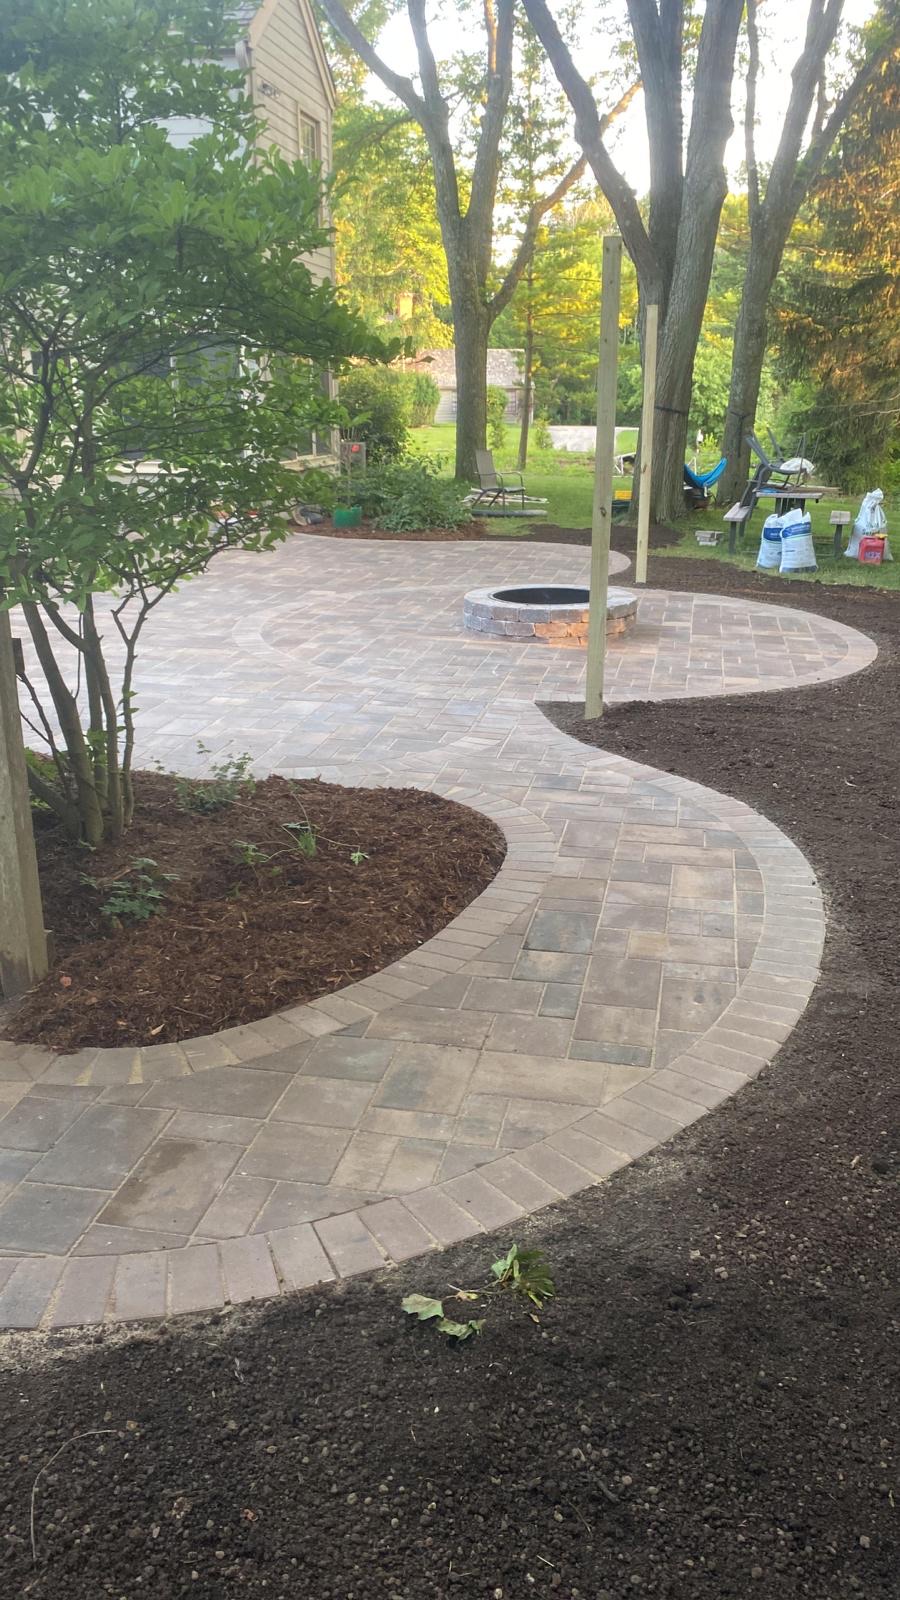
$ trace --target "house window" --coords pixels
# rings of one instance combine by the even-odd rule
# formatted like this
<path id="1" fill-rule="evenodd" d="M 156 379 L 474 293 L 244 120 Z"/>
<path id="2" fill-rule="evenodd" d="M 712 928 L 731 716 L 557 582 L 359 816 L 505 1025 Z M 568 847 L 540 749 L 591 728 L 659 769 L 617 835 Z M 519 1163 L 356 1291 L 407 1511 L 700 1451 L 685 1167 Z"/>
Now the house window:
<path id="1" fill-rule="evenodd" d="M 298 118 L 299 130 L 299 150 L 300 158 L 308 168 L 318 167 L 321 162 L 321 150 L 320 123 L 300 113 Z"/>

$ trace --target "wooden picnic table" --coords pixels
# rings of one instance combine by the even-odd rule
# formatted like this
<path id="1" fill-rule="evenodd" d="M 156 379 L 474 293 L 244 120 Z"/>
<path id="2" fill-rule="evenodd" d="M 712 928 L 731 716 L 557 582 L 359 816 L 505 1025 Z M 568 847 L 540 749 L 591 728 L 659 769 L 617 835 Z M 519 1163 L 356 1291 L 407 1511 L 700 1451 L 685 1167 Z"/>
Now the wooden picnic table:
<path id="1" fill-rule="evenodd" d="M 756 491 L 758 500 L 764 497 L 775 499 L 775 514 L 780 516 L 792 509 L 800 509 L 805 511 L 808 502 L 819 502 L 832 491 L 828 487 L 812 485 L 782 484 L 780 485 L 768 483 Z"/>

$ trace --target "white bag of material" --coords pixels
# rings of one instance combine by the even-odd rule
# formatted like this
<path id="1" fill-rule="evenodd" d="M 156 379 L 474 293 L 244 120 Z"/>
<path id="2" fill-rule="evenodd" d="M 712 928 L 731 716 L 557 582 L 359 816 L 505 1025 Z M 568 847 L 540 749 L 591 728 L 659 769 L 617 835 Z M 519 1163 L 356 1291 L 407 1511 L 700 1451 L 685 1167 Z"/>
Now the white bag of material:
<path id="1" fill-rule="evenodd" d="M 864 536 L 884 534 L 887 527 L 887 522 L 883 507 L 883 492 L 879 489 L 875 489 L 864 496 L 851 535 L 845 556 L 858 560 L 860 539 Z M 884 560 L 893 560 L 888 542 L 885 538 Z"/>
<path id="2" fill-rule="evenodd" d="M 798 509 L 786 514 L 782 519 L 782 536 L 780 573 L 813 571 L 818 568 L 812 539 L 810 515 Z"/>
<path id="3" fill-rule="evenodd" d="M 763 526 L 757 563 L 757 567 L 766 570 L 774 570 L 780 567 L 782 556 L 782 525 L 785 518 L 773 515 L 765 520 Z"/>

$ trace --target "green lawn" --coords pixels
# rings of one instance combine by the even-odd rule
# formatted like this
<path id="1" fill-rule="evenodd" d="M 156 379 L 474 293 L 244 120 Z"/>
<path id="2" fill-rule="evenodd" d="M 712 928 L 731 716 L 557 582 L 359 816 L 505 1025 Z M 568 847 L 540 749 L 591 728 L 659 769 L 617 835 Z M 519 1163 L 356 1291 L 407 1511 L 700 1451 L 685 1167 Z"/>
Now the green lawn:
<path id="1" fill-rule="evenodd" d="M 533 450 L 525 476 L 527 493 L 547 498 L 547 521 L 563 527 L 589 527 L 592 519 L 593 468 L 588 457 L 574 453 Z M 845 508 L 855 517 L 861 495 L 829 499 L 811 507 L 814 544 L 819 565 L 817 573 L 791 575 L 799 582 L 814 580 L 900 590 L 900 496 L 886 497 L 885 506 L 889 533 L 893 533 L 897 560 L 875 568 L 832 556 L 832 529 L 828 521 L 832 510 Z M 672 544 L 663 553 L 710 562 L 725 561 L 749 571 L 755 567 L 763 518 L 761 506 L 754 515 L 750 529 L 732 559 L 727 554 L 727 532 L 722 521 L 722 508 L 713 506 L 678 523 Z M 413 449 L 443 458 L 447 472 L 451 472 L 455 443 L 455 425 L 447 424 L 412 431 L 411 440 Z M 517 450 L 517 430 L 508 426 L 504 448 L 494 453 L 498 470 L 514 469 Z M 506 535 L 526 532 L 529 519 L 508 519 L 488 521 L 488 530 Z M 721 544 L 713 548 L 696 544 L 695 529 L 720 529 Z M 699 464 L 703 471 L 719 460 L 716 451 L 703 450 Z M 619 448 L 633 449 L 637 430 L 631 430 L 632 437 L 620 432 Z M 631 478 L 616 479 L 616 488 L 631 487 Z"/>

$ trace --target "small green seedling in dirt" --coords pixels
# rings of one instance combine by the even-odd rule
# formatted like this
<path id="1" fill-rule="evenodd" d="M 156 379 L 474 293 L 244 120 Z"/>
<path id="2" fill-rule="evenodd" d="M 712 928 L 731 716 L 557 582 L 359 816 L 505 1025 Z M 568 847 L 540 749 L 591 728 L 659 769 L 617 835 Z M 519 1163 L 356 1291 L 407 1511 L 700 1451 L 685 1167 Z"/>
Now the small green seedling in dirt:
<path id="1" fill-rule="evenodd" d="M 434 1320 L 437 1330 L 461 1342 L 474 1334 L 480 1333 L 484 1325 L 484 1319 L 472 1319 L 463 1323 L 447 1318 L 444 1314 L 443 1303 L 439 1300 L 416 1294 L 411 1294 L 403 1299 L 401 1305 L 404 1312 L 415 1317 L 420 1321 Z"/>
<path id="2" fill-rule="evenodd" d="M 539 1309 L 555 1294 L 555 1286 L 544 1255 L 540 1250 L 522 1250 L 514 1243 L 507 1253 L 491 1265 L 492 1282 L 481 1292 L 454 1288 L 453 1298 L 463 1302 L 477 1301 L 503 1289 L 510 1289 L 524 1297 Z M 438 1330 L 460 1341 L 482 1331 L 486 1319 L 482 1318 L 458 1322 L 447 1317 L 441 1300 L 415 1293 L 405 1297 L 401 1303 L 402 1310 L 422 1322 L 433 1322 Z M 534 1313 L 530 1313 L 533 1321 L 539 1321 Z"/>
<path id="3" fill-rule="evenodd" d="M 351 851 L 350 858 L 352 864 L 359 865 L 364 861 L 369 859 L 369 853 L 358 849 Z"/>
<path id="4" fill-rule="evenodd" d="M 202 814 L 212 814 L 233 804 L 242 793 L 252 793 L 256 785 L 255 779 L 248 774 L 253 757 L 246 752 L 211 765 L 211 778 L 193 781 L 183 777 L 175 778 L 175 787 L 178 804 L 182 810 Z M 210 750 L 199 740 L 197 748 L 200 755 L 210 755 Z"/>
<path id="5" fill-rule="evenodd" d="M 99 892 L 108 891 L 107 898 L 100 907 L 101 915 L 109 920 L 113 926 L 120 926 L 124 922 L 143 922 L 160 912 L 165 896 L 165 885 L 177 880 L 177 874 L 161 872 L 156 862 L 149 858 L 137 858 L 117 878 L 103 881 L 87 875 L 82 875 L 82 881 Z"/>
<path id="6" fill-rule="evenodd" d="M 233 840 L 232 847 L 241 863 L 255 871 L 269 865 L 275 858 L 275 854 L 265 850 L 250 841 L 242 840 Z M 281 868 L 275 867 L 271 869 L 271 875 L 280 873 Z"/>
<path id="7" fill-rule="evenodd" d="M 293 822 L 281 824 L 287 834 L 293 848 L 301 854 L 310 859 L 315 857 L 317 850 L 317 833 L 313 826 L 308 822 Z"/>
<path id="8" fill-rule="evenodd" d="M 491 1271 L 499 1286 L 507 1287 L 529 1299 L 536 1307 L 541 1308 L 546 1300 L 555 1295 L 555 1284 L 550 1274 L 544 1254 L 539 1250 L 521 1250 L 515 1243 L 506 1255 L 493 1263 Z"/>

